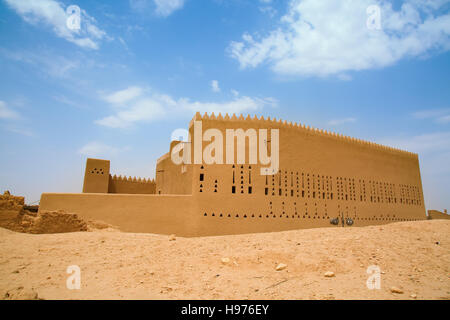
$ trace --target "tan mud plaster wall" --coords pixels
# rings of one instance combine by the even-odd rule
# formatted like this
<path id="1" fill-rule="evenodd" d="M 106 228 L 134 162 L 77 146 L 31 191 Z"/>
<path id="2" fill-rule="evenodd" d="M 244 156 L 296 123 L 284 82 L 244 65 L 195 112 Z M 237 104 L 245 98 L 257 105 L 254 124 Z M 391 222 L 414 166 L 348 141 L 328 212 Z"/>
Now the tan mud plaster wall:
<path id="1" fill-rule="evenodd" d="M 193 175 L 193 166 L 189 165 L 177 165 L 173 163 L 170 156 L 170 152 L 160 157 L 157 162 L 155 177 L 156 175 L 156 194 L 192 194 L 192 187 L 194 182 Z M 180 142 L 171 142 L 170 150 Z"/>
<path id="2" fill-rule="evenodd" d="M 418 159 L 417 155 L 407 152 L 297 126 L 270 121 L 236 119 L 231 120 L 196 118 L 202 120 L 203 132 L 210 128 L 221 129 L 225 138 L 225 129 L 250 128 L 261 129 L 276 128 L 280 130 L 280 172 L 273 176 L 260 176 L 258 165 L 233 166 L 229 165 L 194 165 L 194 181 L 193 194 L 197 199 L 200 211 L 195 214 L 203 216 L 206 223 L 200 225 L 212 233 L 234 233 L 251 232 L 257 224 L 257 229 L 272 230 L 280 230 L 319 226 L 330 226 L 330 219 L 337 217 L 352 218 L 355 226 L 379 224 L 400 221 L 426 219 Z M 172 177 L 166 177 L 165 181 L 170 181 Z M 204 149 L 209 142 L 203 142 Z M 199 181 L 202 174 L 203 181 Z"/>
<path id="3" fill-rule="evenodd" d="M 128 177 L 116 176 L 117 175 L 112 176 L 110 173 L 110 161 L 108 160 L 87 158 L 86 165 L 83 188 L 83 193 L 110 193 L 133 194 L 155 194 L 156 188 L 156 184 L 154 180 Z"/>
<path id="4" fill-rule="evenodd" d="M 62 208 L 68 212 L 77 213 L 77 215 L 86 220 L 99 220 L 120 228 L 120 230 L 128 232 L 142 232 L 149 233 L 170 234 L 174 233 L 183 236 L 195 236 L 197 228 L 195 219 L 189 219 L 192 211 L 196 206 L 191 196 L 174 196 L 168 195 L 164 196 L 150 195 L 98 194 L 65 194 L 43 193 L 41 199 L 39 210 L 53 210 Z"/>
<path id="5" fill-rule="evenodd" d="M 152 180 L 143 180 L 139 178 L 134 178 L 118 177 L 109 175 L 108 193 L 131 194 L 155 194 L 156 188 L 156 183 Z"/>
<path id="6" fill-rule="evenodd" d="M 107 193 L 108 191 L 109 180 L 110 166 L 110 160 L 92 159 L 87 159 L 84 179 L 83 188 L 83 193 Z"/>
<path id="7" fill-rule="evenodd" d="M 450 219 L 450 215 L 446 213 L 438 211 L 439 210 L 428 210 L 428 218 L 431 219 Z"/>

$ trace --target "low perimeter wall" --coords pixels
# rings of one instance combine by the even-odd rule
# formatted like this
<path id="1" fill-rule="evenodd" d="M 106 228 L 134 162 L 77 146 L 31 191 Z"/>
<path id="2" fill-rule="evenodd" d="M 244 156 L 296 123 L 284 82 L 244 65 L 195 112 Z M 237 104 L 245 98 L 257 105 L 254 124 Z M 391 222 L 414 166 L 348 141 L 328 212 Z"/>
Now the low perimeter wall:
<path id="1" fill-rule="evenodd" d="M 338 215 L 331 215 L 325 218 L 299 215 L 279 216 L 264 214 L 251 209 L 258 204 L 235 201 L 224 204 L 222 210 L 217 211 L 209 198 L 200 199 L 189 195 L 154 195 L 132 194 L 84 193 L 71 194 L 65 193 L 44 193 L 41 197 L 39 210 L 63 210 L 69 213 L 74 213 L 87 221 L 91 220 L 102 221 L 117 227 L 122 231 L 127 232 L 163 234 L 174 234 L 184 237 L 209 236 L 250 233 L 269 232 L 318 227 L 342 227 L 340 222 L 337 226 L 330 224 L 330 219 Z M 355 221 L 355 226 L 385 224 L 391 221 L 381 220 L 371 221 Z M 398 219 L 402 221 L 407 219 Z"/>
<path id="2" fill-rule="evenodd" d="M 428 210 L 428 219 L 450 219 L 450 215 L 443 212 L 442 212 L 435 210 Z"/>
<path id="3" fill-rule="evenodd" d="M 93 220 L 102 221 L 117 227 L 122 231 L 129 232 L 135 232 L 165 234 L 175 234 L 181 236 L 195 236 L 198 229 L 198 222 L 193 217 L 194 204 L 190 195 L 141 195 L 119 194 L 100 194 L 88 193 L 80 194 L 58 193 L 44 193 L 41 197 L 39 210 L 63 210 L 67 212 L 74 213 L 86 220 Z"/>
<path id="4" fill-rule="evenodd" d="M 209 236 L 250 233 L 269 232 L 318 227 L 334 227 L 326 220 L 303 219 L 294 224 L 292 219 L 271 219 L 241 215 L 237 219 L 234 212 L 232 218 L 225 215 L 221 216 L 219 212 L 213 217 L 210 212 L 204 217 L 204 211 L 199 209 L 199 200 L 190 195 L 152 195 L 130 194 L 84 193 L 71 194 L 67 193 L 44 193 L 41 197 L 39 210 L 63 210 L 69 213 L 74 213 L 86 221 L 92 220 L 105 222 L 114 226 L 125 232 L 164 234 L 174 234 L 184 237 Z"/>

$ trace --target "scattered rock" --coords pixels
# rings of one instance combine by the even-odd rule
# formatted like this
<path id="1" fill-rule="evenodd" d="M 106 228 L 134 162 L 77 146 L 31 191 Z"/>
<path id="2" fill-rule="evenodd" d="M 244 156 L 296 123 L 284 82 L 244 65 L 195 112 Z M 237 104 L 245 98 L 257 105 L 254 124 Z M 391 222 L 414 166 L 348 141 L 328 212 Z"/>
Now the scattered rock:
<path id="1" fill-rule="evenodd" d="M 399 289 L 401 288 L 395 287 L 391 287 L 390 290 L 392 293 L 401 294 L 405 293 L 402 291 L 404 290 Z"/>
<path id="2" fill-rule="evenodd" d="M 222 264 L 229 264 L 230 263 L 230 259 L 226 257 L 225 257 L 221 259 Z"/>
<path id="3" fill-rule="evenodd" d="M 275 269 L 276 271 L 280 271 L 286 269 L 287 267 L 287 265 L 283 263 L 281 263 L 277 265 Z"/>
<path id="4" fill-rule="evenodd" d="M 169 234 L 169 241 L 175 241 L 176 239 L 176 235 L 175 234 L 171 234 L 170 236 Z"/>
<path id="5" fill-rule="evenodd" d="M 31 223 L 31 221 L 22 220 L 20 223 L 20 225 L 26 228 L 26 227 L 30 227 Z"/>
<path id="6" fill-rule="evenodd" d="M 414 299 L 418 297 L 417 296 L 416 294 L 411 294 L 410 297 Z"/>
<path id="7" fill-rule="evenodd" d="M 88 230 L 87 223 L 81 219 L 75 214 L 65 212 L 61 210 L 56 211 L 44 211 L 40 212 L 38 216 L 31 218 L 32 220 L 30 227 L 26 232 L 35 234 L 52 233 L 76 232 Z"/>
<path id="8" fill-rule="evenodd" d="M 7 291 L 4 295 L 3 299 L 8 300 L 41 300 L 38 295 L 38 294 L 35 290 L 31 288 L 17 287 L 18 288 L 11 289 Z"/>
<path id="9" fill-rule="evenodd" d="M 0 227 L 8 229 L 16 232 L 20 232 L 36 234 L 72 232 L 87 231 L 87 224 L 75 214 L 69 213 L 62 211 L 46 211 L 38 212 L 27 210 L 27 206 L 24 203 L 24 197 L 14 196 L 10 195 L 9 192 L 5 192 L 5 194 L 0 196 Z"/>
<path id="10" fill-rule="evenodd" d="M 326 271 L 328 272 L 325 272 L 324 276 L 327 277 L 334 277 L 335 275 L 335 273 L 331 271 Z"/>

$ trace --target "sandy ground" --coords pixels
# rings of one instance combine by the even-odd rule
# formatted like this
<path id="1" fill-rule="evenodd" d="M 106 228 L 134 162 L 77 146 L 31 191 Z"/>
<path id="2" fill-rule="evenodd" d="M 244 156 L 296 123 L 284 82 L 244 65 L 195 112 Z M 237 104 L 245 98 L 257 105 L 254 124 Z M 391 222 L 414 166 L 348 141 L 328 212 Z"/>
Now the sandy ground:
<path id="1" fill-rule="evenodd" d="M 168 236 L 145 234 L 123 233 L 109 229 L 100 231 L 37 235 L 18 233 L 0 228 L 0 298 L 7 299 L 261 299 L 450 299 L 450 220 L 433 220 L 429 221 L 392 223 L 388 225 L 356 228 L 325 228 L 272 233 L 196 238 L 177 238 L 171 241 Z M 67 290 L 66 281 L 69 276 L 65 271 L 69 265 L 79 265 L 81 272 L 81 288 L 77 290 Z M 370 265 L 380 266 L 381 289 L 369 290 L 365 284 L 369 276 L 366 271 Z M 280 263 L 287 264 L 286 268 L 280 271 L 275 270 Z M 391 287 L 396 287 L 404 293 L 391 293 Z M 335 277 L 324 277 L 327 271 L 333 272 Z"/>

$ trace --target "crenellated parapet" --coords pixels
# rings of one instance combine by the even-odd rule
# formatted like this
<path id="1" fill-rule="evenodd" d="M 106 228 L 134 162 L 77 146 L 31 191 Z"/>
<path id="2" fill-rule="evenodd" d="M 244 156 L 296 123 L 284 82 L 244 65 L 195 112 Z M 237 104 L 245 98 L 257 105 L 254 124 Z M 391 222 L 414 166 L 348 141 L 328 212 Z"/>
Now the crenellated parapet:
<path id="1" fill-rule="evenodd" d="M 146 178 L 135 177 L 127 176 L 129 177 L 120 175 L 118 176 L 114 174 L 115 175 L 110 175 L 111 180 L 113 181 L 130 182 L 135 183 L 150 184 L 154 184 L 155 182 L 155 180 L 154 179 Z"/>
<path id="2" fill-rule="evenodd" d="M 352 137 L 331 131 L 326 130 L 313 127 L 304 124 L 273 118 L 261 116 L 260 117 L 247 115 L 245 118 L 242 113 L 238 116 L 234 113 L 230 116 L 227 112 L 224 116 L 220 113 L 216 116 L 214 112 L 209 115 L 205 112 L 202 116 L 198 111 L 194 116 L 190 123 L 190 127 L 193 123 L 193 121 L 228 121 L 245 123 L 245 127 L 251 127 L 253 123 L 256 126 L 275 126 L 278 128 L 294 129 L 301 130 L 310 134 L 332 138 L 342 142 L 344 142 L 362 146 L 367 146 L 374 149 L 382 150 L 416 158 L 419 156 L 415 153 L 399 149 Z"/>
<path id="3" fill-rule="evenodd" d="M 118 175 L 109 175 L 109 184 L 108 193 L 136 194 L 154 194 L 156 191 L 156 184 L 154 179 L 126 176 Z"/>

